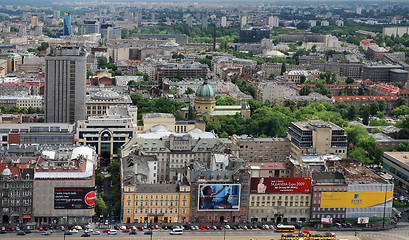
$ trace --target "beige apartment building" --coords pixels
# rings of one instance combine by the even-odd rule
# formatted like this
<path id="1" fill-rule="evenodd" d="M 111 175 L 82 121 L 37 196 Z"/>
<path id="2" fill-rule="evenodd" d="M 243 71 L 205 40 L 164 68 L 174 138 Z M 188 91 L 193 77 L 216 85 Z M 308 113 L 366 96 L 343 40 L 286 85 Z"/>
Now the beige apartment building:
<path id="1" fill-rule="evenodd" d="M 239 136 L 236 135 L 232 136 L 232 142 L 237 143 L 239 147 L 240 151 L 240 157 L 247 162 L 257 163 L 280 162 L 285 162 L 287 157 L 290 155 L 290 148 L 291 144 L 288 138 L 256 138 L 245 135 Z"/>
<path id="2" fill-rule="evenodd" d="M 294 223 L 298 221 L 302 221 L 304 222 L 308 220 L 310 215 L 311 193 L 294 193 L 290 194 L 274 193 L 267 193 L 265 194 L 250 194 L 250 198 L 249 213 L 248 219 L 252 222 L 260 223 L 258 222 L 267 223 L 267 222 L 274 223 L 284 223 L 289 222 Z"/>

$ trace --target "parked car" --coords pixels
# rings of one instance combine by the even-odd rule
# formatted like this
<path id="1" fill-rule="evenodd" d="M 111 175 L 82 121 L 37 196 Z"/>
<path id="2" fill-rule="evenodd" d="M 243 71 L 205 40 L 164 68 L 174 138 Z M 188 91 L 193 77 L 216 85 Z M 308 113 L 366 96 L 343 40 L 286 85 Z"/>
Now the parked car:
<path id="1" fill-rule="evenodd" d="M 65 235 L 72 235 L 74 234 L 70 231 L 68 231 L 63 234 Z"/>
<path id="2" fill-rule="evenodd" d="M 123 229 L 122 232 L 130 232 L 130 229 Z"/>
<path id="3" fill-rule="evenodd" d="M 122 226 L 118 229 L 123 230 L 127 229 L 127 227 L 126 226 Z"/>
<path id="4" fill-rule="evenodd" d="M 108 235 L 116 235 L 117 234 L 117 230 L 115 229 L 110 229 L 110 232 L 109 230 Z"/>
<path id="5" fill-rule="evenodd" d="M 346 224 L 348 228 L 352 228 L 354 226 L 350 223 L 348 223 Z"/>
<path id="6" fill-rule="evenodd" d="M 24 231 L 21 231 L 16 234 L 18 235 L 26 235 Z"/>
<path id="7" fill-rule="evenodd" d="M 170 232 L 170 235 L 182 235 L 183 233 L 183 229 L 179 228 L 180 229 L 175 229 Z"/>
<path id="8" fill-rule="evenodd" d="M 334 223 L 334 227 L 339 228 L 343 227 L 342 226 L 340 223 Z"/>
<path id="9" fill-rule="evenodd" d="M 26 235 L 27 234 L 31 234 L 32 233 L 31 230 L 27 229 L 29 230 L 25 230 Z"/>
<path id="10" fill-rule="evenodd" d="M 93 229 L 89 228 L 85 230 L 84 233 L 89 233 L 93 232 Z"/>
<path id="11" fill-rule="evenodd" d="M 80 236 L 82 237 L 90 237 L 92 236 L 88 233 L 85 233 Z"/>
<path id="12" fill-rule="evenodd" d="M 133 230 L 129 232 L 129 235 L 137 235 L 137 234 L 136 230 Z"/>
<path id="13" fill-rule="evenodd" d="M 0 234 L 6 234 L 8 232 L 6 230 L 2 230 L 1 229 Z"/>
<path id="14" fill-rule="evenodd" d="M 109 229 L 105 229 L 101 232 L 106 233 L 107 233 L 111 230 Z"/>
<path id="15" fill-rule="evenodd" d="M 42 232 L 42 235 L 51 235 L 51 232 L 49 231 L 46 231 Z"/>
<path id="16" fill-rule="evenodd" d="M 74 228 L 75 229 L 71 229 L 70 232 L 74 233 L 78 233 L 78 230 Z"/>
<path id="17" fill-rule="evenodd" d="M 101 232 L 97 230 L 98 231 L 95 231 L 91 234 L 94 235 L 100 235 Z"/>
<path id="18" fill-rule="evenodd" d="M 82 230 L 82 227 L 78 225 L 74 227 L 74 228 L 78 230 Z"/>

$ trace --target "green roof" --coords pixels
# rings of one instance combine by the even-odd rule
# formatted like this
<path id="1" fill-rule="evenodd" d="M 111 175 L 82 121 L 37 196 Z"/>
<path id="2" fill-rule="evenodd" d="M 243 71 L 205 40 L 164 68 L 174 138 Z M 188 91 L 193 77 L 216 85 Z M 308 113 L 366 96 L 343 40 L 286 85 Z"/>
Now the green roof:
<path id="1" fill-rule="evenodd" d="M 226 115 L 232 116 L 236 115 L 236 113 L 242 114 L 241 113 L 241 111 L 237 110 L 236 112 L 235 110 L 227 111 L 221 110 L 223 111 L 217 110 L 219 111 L 215 111 L 209 114 L 211 116 L 228 116 Z"/>
<path id="2" fill-rule="evenodd" d="M 198 88 L 196 92 L 196 96 L 203 97 L 211 97 L 215 96 L 213 88 L 208 84 L 207 79 L 205 79 L 203 84 L 200 86 Z"/>
<path id="3" fill-rule="evenodd" d="M 223 105 L 219 106 L 221 105 L 217 106 L 214 108 L 217 110 L 227 109 L 230 110 L 241 110 L 242 106 L 240 105 Z"/>

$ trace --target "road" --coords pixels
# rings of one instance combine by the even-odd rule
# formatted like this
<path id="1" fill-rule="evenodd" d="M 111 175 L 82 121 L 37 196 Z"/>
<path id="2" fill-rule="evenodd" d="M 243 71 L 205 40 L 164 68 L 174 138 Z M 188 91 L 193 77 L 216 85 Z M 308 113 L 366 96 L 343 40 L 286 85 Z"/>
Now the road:
<path id="1" fill-rule="evenodd" d="M 210 240 L 214 239 L 241 240 L 248 240 L 252 238 L 259 240 L 278 240 L 282 233 L 277 233 L 270 230 L 225 230 L 227 231 L 215 230 L 185 231 L 182 236 L 170 236 L 168 231 L 158 230 L 153 233 L 152 239 L 158 240 L 163 239 L 185 239 Z M 355 231 L 343 231 L 335 232 L 338 239 L 361 240 L 409 240 L 409 222 L 402 222 L 395 228 L 390 230 L 375 232 L 357 232 L 357 237 L 355 237 Z M 49 236 L 43 236 L 39 233 L 34 233 L 23 236 L 17 236 L 16 233 L 8 233 L 0 236 L 0 239 L 64 239 L 62 232 L 56 232 Z M 101 233 L 101 235 L 92 235 L 91 238 L 104 240 L 115 239 L 119 238 L 124 240 L 133 239 L 150 239 L 150 235 L 144 235 L 142 231 L 137 231 L 137 236 L 126 233 L 119 232 L 117 235 L 108 235 L 105 233 Z M 66 236 L 67 240 L 83 239 L 80 236 L 82 232 L 70 236 Z"/>

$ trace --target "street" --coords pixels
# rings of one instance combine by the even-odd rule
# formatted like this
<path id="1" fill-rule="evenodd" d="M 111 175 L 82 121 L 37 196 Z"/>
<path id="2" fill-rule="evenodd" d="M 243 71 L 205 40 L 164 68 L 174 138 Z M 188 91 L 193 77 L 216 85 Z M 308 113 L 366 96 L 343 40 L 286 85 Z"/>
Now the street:
<path id="1" fill-rule="evenodd" d="M 224 239 L 225 234 L 225 239 L 236 240 L 248 240 L 252 238 L 259 240 L 265 240 L 278 239 L 282 234 L 269 230 L 226 230 L 225 232 L 220 230 L 209 230 L 185 231 L 182 236 L 173 236 L 169 235 L 170 230 L 155 230 L 153 233 L 152 239 L 196 239 L 200 240 L 215 239 Z M 337 239 L 362 240 L 404 240 L 409 239 L 409 222 L 402 222 L 395 228 L 390 230 L 374 232 L 364 231 L 357 231 L 357 237 L 355 237 L 355 231 L 339 231 L 335 232 Z M 0 239 L 64 239 L 63 232 L 57 232 L 53 233 L 49 236 L 44 236 L 39 233 L 34 233 L 23 236 L 19 236 L 14 232 L 0 235 Z M 127 233 L 123 233 L 118 231 L 118 235 L 108 235 L 105 233 L 101 233 L 101 235 L 91 235 L 91 239 L 114 239 L 118 238 L 125 239 L 132 239 L 139 238 L 150 239 L 151 235 L 144 235 L 142 231 L 137 231 L 137 235 L 130 235 Z M 82 231 L 71 236 L 66 236 L 66 239 L 82 239 L 81 237 Z M 325 231 L 310 231 L 313 232 L 321 233 Z"/>

